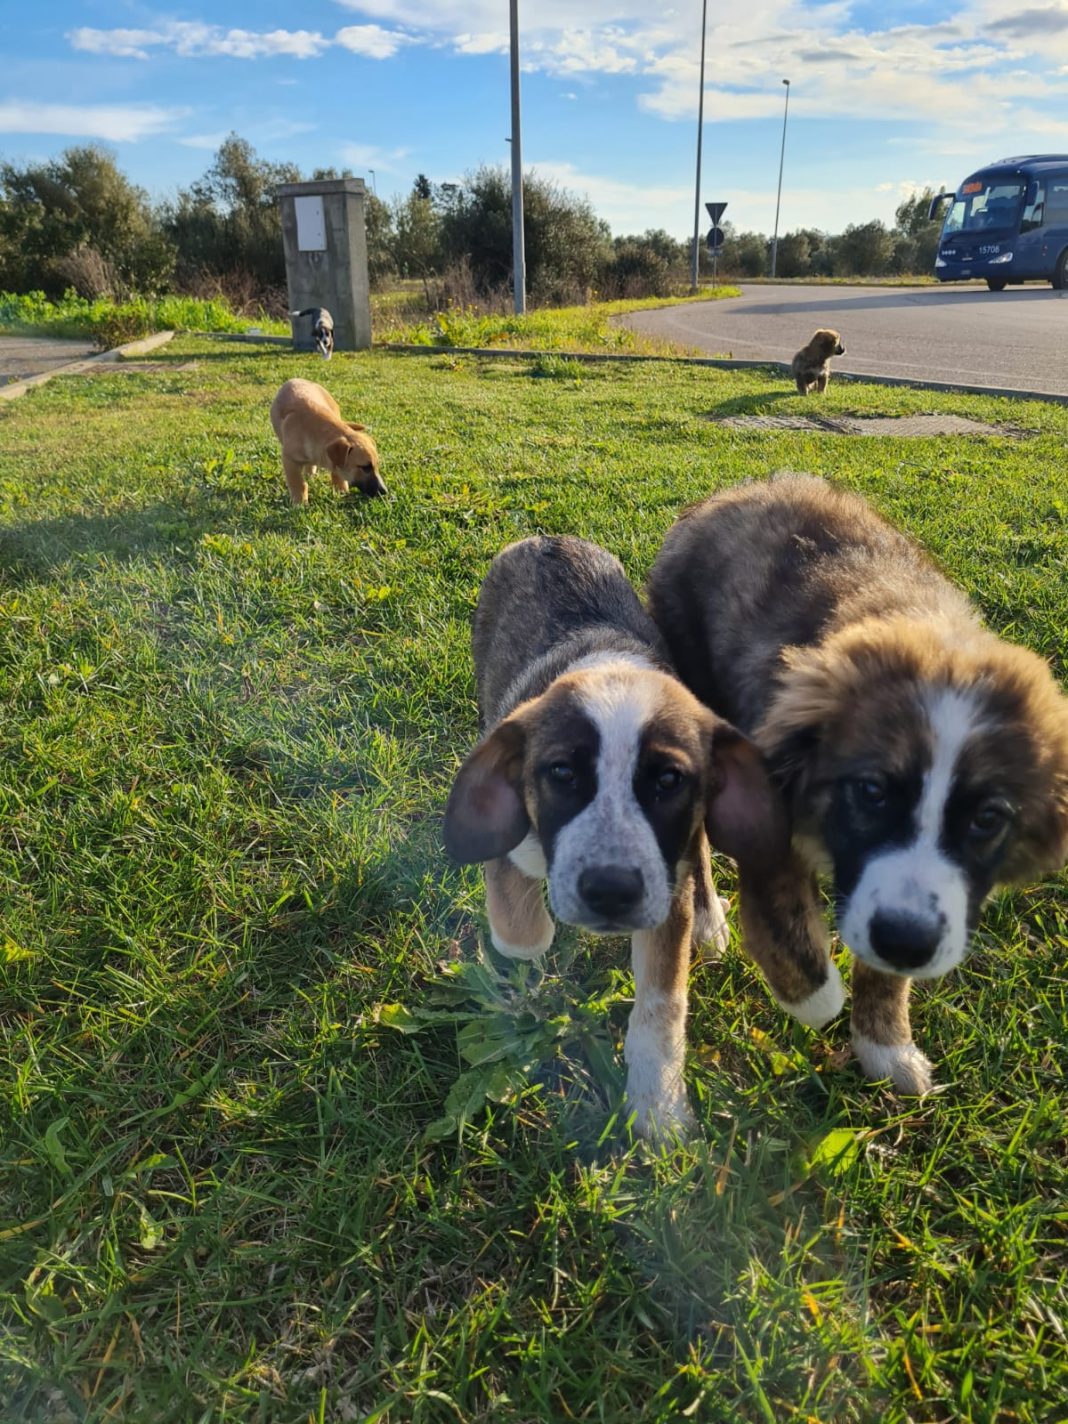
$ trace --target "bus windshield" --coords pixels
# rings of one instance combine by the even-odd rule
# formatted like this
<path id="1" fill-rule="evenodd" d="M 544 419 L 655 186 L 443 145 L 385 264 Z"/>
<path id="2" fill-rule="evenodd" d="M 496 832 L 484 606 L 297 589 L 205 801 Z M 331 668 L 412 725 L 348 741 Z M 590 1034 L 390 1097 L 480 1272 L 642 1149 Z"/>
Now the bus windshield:
<path id="1" fill-rule="evenodd" d="M 1014 180 L 984 179 L 980 177 L 965 182 L 959 190 L 946 218 L 943 231 L 947 233 L 983 231 L 1015 228 L 1024 192 L 1024 183 Z"/>

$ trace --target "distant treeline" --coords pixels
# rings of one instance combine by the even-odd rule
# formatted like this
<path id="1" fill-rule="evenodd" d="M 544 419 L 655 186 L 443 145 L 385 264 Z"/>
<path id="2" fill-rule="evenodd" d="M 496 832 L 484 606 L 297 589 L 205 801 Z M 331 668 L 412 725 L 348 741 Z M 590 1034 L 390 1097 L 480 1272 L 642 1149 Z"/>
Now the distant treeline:
<path id="1" fill-rule="evenodd" d="M 89 298 L 173 292 L 226 297 L 238 308 L 281 313 L 285 307 L 285 272 L 275 190 L 279 183 L 347 175 L 325 168 L 304 176 L 295 165 L 265 161 L 241 138 L 232 134 L 221 146 L 204 175 L 169 201 L 154 203 L 122 173 L 111 153 L 97 146 L 77 146 L 44 163 L 0 164 L 0 290 L 58 295 L 70 287 Z M 511 284 L 511 185 L 506 170 L 484 166 L 457 183 L 434 183 L 420 174 L 408 195 L 385 202 L 368 193 L 366 213 L 372 284 L 383 287 L 398 278 L 420 279 L 432 304 L 499 298 Z M 615 238 L 587 201 L 534 172 L 525 179 L 525 234 L 528 288 L 533 302 L 548 304 L 607 298 L 670 294 L 688 283 L 692 246 L 660 230 Z M 835 237 L 811 229 L 785 233 L 778 241 L 777 274 L 783 277 L 873 275 L 930 272 L 939 228 L 926 220 L 930 190 L 900 204 L 893 230 L 878 221 L 848 227 Z M 766 236 L 727 227 L 718 269 L 725 276 L 753 277 L 768 273 L 771 246 Z M 702 243 L 701 268 L 706 273 L 711 261 Z"/>

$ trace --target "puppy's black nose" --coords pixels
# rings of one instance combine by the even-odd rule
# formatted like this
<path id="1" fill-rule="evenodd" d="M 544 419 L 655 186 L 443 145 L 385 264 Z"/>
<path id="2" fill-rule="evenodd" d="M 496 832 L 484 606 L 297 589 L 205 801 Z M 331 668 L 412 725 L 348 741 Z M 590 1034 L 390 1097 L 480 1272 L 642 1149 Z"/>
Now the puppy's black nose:
<path id="1" fill-rule="evenodd" d="M 931 918 L 893 911 L 877 911 L 869 923 L 869 940 L 874 951 L 888 964 L 899 970 L 916 969 L 929 962 L 936 952 L 942 937 L 944 922 L 943 917 Z"/>
<path id="2" fill-rule="evenodd" d="M 607 865 L 584 869 L 578 879 L 579 894 L 592 911 L 609 918 L 615 918 L 634 910 L 641 900 L 644 890 L 644 880 L 640 869 L 614 865 Z"/>
<path id="3" fill-rule="evenodd" d="M 836 347 L 835 354 L 840 355 L 845 354 L 845 349 L 844 345 L 840 344 Z"/>
<path id="4" fill-rule="evenodd" d="M 361 487 L 362 493 L 368 496 L 378 496 L 387 494 L 387 488 L 384 482 L 378 474 L 372 474 L 364 483 Z"/>

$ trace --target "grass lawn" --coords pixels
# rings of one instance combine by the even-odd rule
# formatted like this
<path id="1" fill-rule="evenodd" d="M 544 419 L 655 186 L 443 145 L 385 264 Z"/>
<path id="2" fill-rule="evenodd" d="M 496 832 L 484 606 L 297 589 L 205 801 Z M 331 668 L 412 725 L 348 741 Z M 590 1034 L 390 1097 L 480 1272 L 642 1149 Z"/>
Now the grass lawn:
<path id="1" fill-rule="evenodd" d="M 627 1011 L 626 944 L 562 934 L 546 975 L 496 974 L 481 958 L 481 877 L 446 865 L 438 823 L 450 776 L 476 735 L 467 619 L 493 552 L 530 531 L 571 531 L 602 541 L 641 579 L 679 508 L 713 489 L 784 467 L 818 471 L 859 490 L 930 548 L 1001 629 L 1068 669 L 1068 408 L 834 382 L 824 413 L 949 411 L 1026 427 L 1028 439 L 853 437 L 715 427 L 709 414 L 807 409 L 781 378 L 654 363 L 590 368 L 456 357 L 314 357 L 182 337 L 144 362 L 51 382 L 0 411 L 0 1119 L 0 1383 L 5 1421 L 662 1421 L 1050 1421 L 1068 1416 L 1068 900 L 1064 878 L 996 899 L 965 969 L 916 993 L 914 1023 L 947 1091 L 916 1105 L 867 1087 L 848 1058 L 845 1020 L 816 1036 L 779 1012 L 739 949 L 693 975 L 688 1082 L 701 1127 L 694 1141 L 660 1151 L 630 1142 L 619 1100 L 619 1043 Z M 389 499 L 339 501 L 320 476 L 306 513 L 289 508 L 266 412 L 276 386 L 293 373 L 324 380 L 379 441 Z"/>

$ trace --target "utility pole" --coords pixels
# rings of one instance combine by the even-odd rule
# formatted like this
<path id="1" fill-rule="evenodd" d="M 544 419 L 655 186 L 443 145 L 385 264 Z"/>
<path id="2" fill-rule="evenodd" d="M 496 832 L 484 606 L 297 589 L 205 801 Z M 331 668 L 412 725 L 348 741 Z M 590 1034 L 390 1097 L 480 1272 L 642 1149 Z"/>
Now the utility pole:
<path id="1" fill-rule="evenodd" d="M 700 75 L 695 194 L 695 212 L 692 257 L 692 272 L 691 289 L 694 294 L 699 290 L 700 233 L 700 201 L 702 158 L 703 110 L 705 63 L 705 46 L 707 11 L 707 0 L 703 0 L 700 57 Z"/>
<path id="2" fill-rule="evenodd" d="M 514 308 L 517 315 L 523 315 L 526 309 L 525 254 L 521 133 L 518 0 L 510 0 L 511 120 L 512 202 L 513 232 L 513 270 Z"/>
<path id="3" fill-rule="evenodd" d="M 781 81 L 786 87 L 786 91 L 780 160 L 775 222 L 772 247 L 770 275 L 773 279 L 776 275 L 778 230 L 784 157 L 790 85 L 790 80 L 785 78 Z"/>

